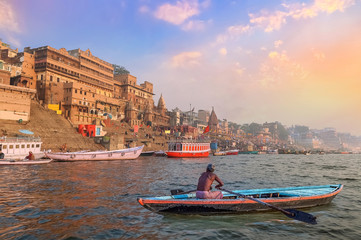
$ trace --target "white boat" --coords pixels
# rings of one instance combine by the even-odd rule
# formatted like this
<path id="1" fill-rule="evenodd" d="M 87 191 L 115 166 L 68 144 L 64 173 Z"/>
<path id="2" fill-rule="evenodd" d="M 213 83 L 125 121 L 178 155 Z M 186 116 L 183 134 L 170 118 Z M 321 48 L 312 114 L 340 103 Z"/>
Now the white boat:
<path id="1" fill-rule="evenodd" d="M 23 165 L 40 164 L 44 164 L 49 163 L 54 160 L 50 159 L 46 159 L 30 160 L 12 160 L 6 159 L 4 160 L 0 160 L 0 165 Z"/>
<path id="2" fill-rule="evenodd" d="M 142 146 L 125 149 L 110 151 L 104 151 L 82 152 L 64 152 L 66 153 L 61 152 L 55 153 L 49 152 L 45 152 L 45 154 L 48 158 L 53 159 L 57 161 L 98 161 L 121 160 L 134 159 L 138 158 L 142 151 L 144 147 L 144 145 Z"/>
<path id="3" fill-rule="evenodd" d="M 34 137 L 0 137 L 0 148 L 4 154 L 6 159 L 17 160 L 21 160 L 28 156 L 30 150 L 32 152 L 36 159 L 38 159 L 44 157 L 44 152 L 41 151 L 41 147 L 42 143 L 40 138 Z"/>

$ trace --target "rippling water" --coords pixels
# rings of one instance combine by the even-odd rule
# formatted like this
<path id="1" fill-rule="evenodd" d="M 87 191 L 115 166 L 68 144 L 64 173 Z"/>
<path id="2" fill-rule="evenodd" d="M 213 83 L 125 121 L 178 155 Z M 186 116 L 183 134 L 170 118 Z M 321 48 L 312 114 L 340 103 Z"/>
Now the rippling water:
<path id="1" fill-rule="evenodd" d="M 55 162 L 43 165 L 0 166 L 0 239 L 160 239 L 327 239 L 361 239 L 361 228 L 360 155 L 244 155 L 217 157 L 212 157 L 205 159 L 174 159 L 158 157 L 141 157 L 136 160 L 105 162 Z M 318 225 L 310 225 L 288 218 L 279 212 L 257 213 L 234 215 L 201 216 L 161 215 L 148 211 L 137 203 L 137 197 L 168 195 L 170 190 L 180 188 L 187 190 L 195 189 L 199 175 L 203 172 L 209 162 L 216 164 L 216 172 L 225 184 L 225 188 L 232 190 L 240 189 L 282 187 L 293 186 L 333 184 L 345 184 L 344 190 L 328 205 L 303 210 L 318 217 Z"/>

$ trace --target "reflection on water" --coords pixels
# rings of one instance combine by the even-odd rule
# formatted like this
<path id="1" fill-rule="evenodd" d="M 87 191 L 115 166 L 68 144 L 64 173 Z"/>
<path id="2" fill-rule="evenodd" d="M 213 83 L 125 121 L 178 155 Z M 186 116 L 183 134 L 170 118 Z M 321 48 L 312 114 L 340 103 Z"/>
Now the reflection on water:
<path id="1" fill-rule="evenodd" d="M 197 239 L 201 238 L 210 239 L 239 238 L 246 239 L 272 238 L 281 239 L 297 238 L 302 239 L 323 239 L 336 238 L 355 239 L 360 238 L 361 234 L 358 224 L 361 218 L 361 195 L 359 190 L 360 174 L 360 155 L 239 155 L 194 159 L 179 159 L 156 157 L 144 157 L 134 160 L 103 162 L 55 162 L 44 165 L 0 166 L 0 239 L 64 239 L 69 237 L 103 239 L 135 238 L 150 239 Z M 317 216 L 319 224 L 312 226 L 290 219 L 278 212 L 207 216 L 193 215 L 187 216 L 155 214 L 145 209 L 136 202 L 137 197 L 141 197 L 169 194 L 171 189 L 181 188 L 185 190 L 195 189 L 198 178 L 210 161 L 216 165 L 216 172 L 224 182 L 227 189 L 241 189 L 330 184 L 344 184 L 345 188 L 333 201 L 330 205 L 307 209 L 312 214 Z"/>

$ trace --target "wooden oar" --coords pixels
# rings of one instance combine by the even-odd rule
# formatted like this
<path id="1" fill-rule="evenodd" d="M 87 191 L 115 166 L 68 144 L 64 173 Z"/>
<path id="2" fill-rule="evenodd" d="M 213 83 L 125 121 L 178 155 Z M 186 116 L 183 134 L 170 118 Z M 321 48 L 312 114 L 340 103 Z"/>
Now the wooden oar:
<path id="1" fill-rule="evenodd" d="M 182 189 L 173 189 L 175 190 L 170 190 L 172 196 L 173 195 L 177 195 L 186 194 L 197 191 L 198 190 L 193 190 L 184 192 Z"/>
<path id="2" fill-rule="evenodd" d="M 259 203 L 267 206 L 275 210 L 281 211 L 283 213 L 288 217 L 293 219 L 297 220 L 311 224 L 317 224 L 316 219 L 316 217 L 308 213 L 300 211 L 293 209 L 288 209 L 286 210 L 270 204 L 251 197 L 241 194 L 234 192 L 228 190 L 223 188 L 219 188 L 220 190 L 239 196 L 243 198 L 252 200 Z"/>

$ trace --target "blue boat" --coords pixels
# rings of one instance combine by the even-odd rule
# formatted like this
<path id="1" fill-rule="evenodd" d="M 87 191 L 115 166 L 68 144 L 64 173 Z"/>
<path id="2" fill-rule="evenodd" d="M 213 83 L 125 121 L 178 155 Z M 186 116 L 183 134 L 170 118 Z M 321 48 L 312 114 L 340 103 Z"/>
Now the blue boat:
<path id="1" fill-rule="evenodd" d="M 157 213 L 168 212 L 183 214 L 199 214 L 240 213 L 256 211 L 266 211 L 273 210 L 267 204 L 275 206 L 279 208 L 304 208 L 322 205 L 329 204 L 334 198 L 344 188 L 341 183 L 336 185 L 306 186 L 279 188 L 260 189 L 240 190 L 234 190 L 231 194 L 229 190 L 222 191 L 224 196 L 223 199 L 200 199 L 196 198 L 195 193 L 181 194 L 156 197 L 137 198 L 138 202 L 145 208 Z M 247 197 L 240 197 L 242 195 Z"/>

